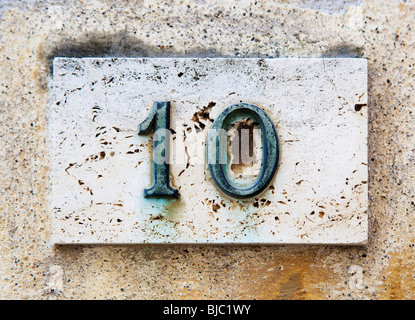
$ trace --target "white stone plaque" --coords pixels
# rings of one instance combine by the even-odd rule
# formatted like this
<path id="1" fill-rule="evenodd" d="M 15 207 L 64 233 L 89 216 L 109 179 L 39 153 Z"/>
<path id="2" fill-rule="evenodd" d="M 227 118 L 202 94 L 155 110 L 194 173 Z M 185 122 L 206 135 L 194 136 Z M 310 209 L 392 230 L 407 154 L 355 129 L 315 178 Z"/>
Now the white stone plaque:
<path id="1" fill-rule="evenodd" d="M 221 243 L 280 244 L 366 244 L 368 233 L 367 95 L 367 61 L 363 59 L 340 58 L 332 59 L 126 58 L 55 58 L 53 65 L 53 94 L 50 123 L 52 146 L 52 206 L 53 244 Z M 248 104 L 263 110 L 274 126 L 278 138 L 273 142 L 278 148 L 277 172 L 260 193 L 244 198 L 236 198 L 221 190 L 208 165 L 207 138 L 214 121 L 218 121 L 226 108 L 238 104 Z M 227 150 L 228 163 L 224 166 L 231 185 L 239 189 L 248 189 L 256 184 L 263 169 L 270 165 L 265 157 L 263 131 L 255 118 L 244 115 L 229 124 L 229 128 L 247 129 L 248 140 L 235 149 L 231 145 Z M 170 148 L 161 153 L 169 160 L 169 183 L 177 192 L 177 197 L 145 197 L 145 191 L 153 184 L 155 168 L 153 152 L 157 152 L 155 132 L 139 133 L 139 126 L 149 115 L 156 101 L 170 106 Z M 236 160 L 246 148 L 252 162 L 239 164 Z M 157 125 L 149 122 L 149 128 Z"/>

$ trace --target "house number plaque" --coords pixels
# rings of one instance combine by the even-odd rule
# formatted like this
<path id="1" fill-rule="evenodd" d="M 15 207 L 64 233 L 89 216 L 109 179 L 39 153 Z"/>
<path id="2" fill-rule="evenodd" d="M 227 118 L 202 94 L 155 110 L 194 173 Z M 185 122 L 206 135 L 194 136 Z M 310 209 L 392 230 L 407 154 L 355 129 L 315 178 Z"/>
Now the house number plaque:
<path id="1" fill-rule="evenodd" d="M 332 244 L 359 245 L 366 244 L 368 229 L 367 106 L 367 63 L 365 59 L 336 58 L 332 59 L 130 58 L 54 58 L 53 88 L 50 112 L 52 204 L 53 244 L 235 243 L 256 244 Z"/>

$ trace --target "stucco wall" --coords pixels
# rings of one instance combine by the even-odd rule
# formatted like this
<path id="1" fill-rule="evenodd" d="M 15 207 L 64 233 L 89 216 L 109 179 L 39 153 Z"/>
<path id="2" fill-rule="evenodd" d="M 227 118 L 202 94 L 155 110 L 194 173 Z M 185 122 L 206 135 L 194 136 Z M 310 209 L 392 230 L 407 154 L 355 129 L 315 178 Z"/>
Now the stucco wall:
<path id="1" fill-rule="evenodd" d="M 3 1 L 0 13 L 0 169 L 1 175 L 0 224 L 0 298 L 17 299 L 86 299 L 103 298 L 126 299 L 223 299 L 345 299 L 414 298 L 414 220 L 415 216 L 414 149 L 414 65 L 415 60 L 413 19 L 415 12 L 415 1 L 333 1 L 327 6 L 311 0 L 279 1 L 150 1 L 27 1 Z M 48 108 L 51 79 L 51 62 L 54 56 L 100 56 L 281 57 L 363 57 L 369 60 L 369 187 L 370 243 L 363 247 L 320 246 L 182 246 L 53 246 L 50 241 L 50 203 Z"/>

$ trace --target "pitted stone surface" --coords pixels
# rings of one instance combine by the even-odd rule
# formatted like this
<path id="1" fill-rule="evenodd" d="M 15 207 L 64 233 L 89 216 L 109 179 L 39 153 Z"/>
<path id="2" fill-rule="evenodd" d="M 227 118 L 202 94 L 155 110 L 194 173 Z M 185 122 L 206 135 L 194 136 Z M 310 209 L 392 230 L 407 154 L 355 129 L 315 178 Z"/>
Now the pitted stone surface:
<path id="1" fill-rule="evenodd" d="M 384 1 L 366 0 L 361 2 L 340 0 L 331 2 L 353 4 L 349 6 L 336 5 L 336 11 L 316 10 L 309 0 L 245 1 L 210 0 L 186 2 L 157 0 L 132 1 L 95 0 L 89 1 L 2 1 L 5 6 L 0 8 L 0 62 L 2 73 L 0 81 L 0 165 L 2 188 L 0 195 L 0 297 L 7 299 L 415 299 L 415 281 L 413 277 L 415 254 L 413 225 L 415 220 L 414 127 L 414 64 L 415 58 L 413 30 L 414 2 L 399 0 Z M 368 61 L 369 84 L 368 97 L 369 240 L 367 246 L 280 246 L 224 245 L 54 246 L 52 242 L 50 201 L 51 139 L 48 131 L 52 60 L 58 56 L 85 57 L 177 57 L 365 57 Z"/>
<path id="2" fill-rule="evenodd" d="M 157 59 L 89 58 L 82 59 L 56 58 L 54 62 L 53 100 L 51 107 L 53 210 L 53 243 L 290 243 L 363 244 L 367 239 L 367 64 L 366 59 L 207 59 L 161 58 Z M 279 136 L 280 160 L 277 176 L 265 192 L 254 198 L 236 200 L 218 192 L 206 169 L 205 152 L 206 134 L 214 120 L 225 107 L 240 102 L 248 102 L 263 107 L 276 127 Z M 143 190 L 151 185 L 153 141 L 150 136 L 137 136 L 137 125 L 147 117 L 153 101 L 172 101 L 171 177 L 180 194 L 180 199 L 144 198 Z"/>

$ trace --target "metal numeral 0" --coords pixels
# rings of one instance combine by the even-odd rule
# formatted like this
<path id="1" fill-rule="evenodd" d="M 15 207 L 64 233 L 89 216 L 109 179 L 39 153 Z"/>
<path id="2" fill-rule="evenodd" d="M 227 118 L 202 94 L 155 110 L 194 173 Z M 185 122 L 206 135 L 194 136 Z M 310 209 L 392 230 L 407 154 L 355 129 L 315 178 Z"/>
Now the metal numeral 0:
<path id="1" fill-rule="evenodd" d="M 155 101 L 149 115 L 142 123 L 138 125 L 138 135 L 146 135 L 150 133 L 151 129 L 154 129 L 153 146 L 153 185 L 148 189 L 144 189 L 144 197 L 160 197 L 164 196 L 169 197 L 174 197 L 178 198 L 179 194 L 178 190 L 171 187 L 170 184 L 169 152 L 170 142 L 170 123 L 171 107 L 169 101 Z"/>
<path id="2" fill-rule="evenodd" d="M 269 184 L 272 180 L 278 166 L 279 152 L 278 137 L 274 126 L 271 120 L 264 110 L 254 105 L 246 103 L 238 103 L 228 107 L 221 112 L 214 122 L 208 134 L 207 147 L 206 151 L 209 170 L 213 180 L 219 189 L 229 196 L 239 198 L 247 198 L 255 196 L 262 192 Z M 225 170 L 227 153 L 224 149 L 228 146 L 224 140 L 227 136 L 219 133 L 222 132 L 227 120 L 236 114 L 242 112 L 249 114 L 260 124 L 262 135 L 262 144 L 263 148 L 262 161 L 262 167 L 258 178 L 250 188 L 238 188 L 232 185 L 227 177 Z"/>

